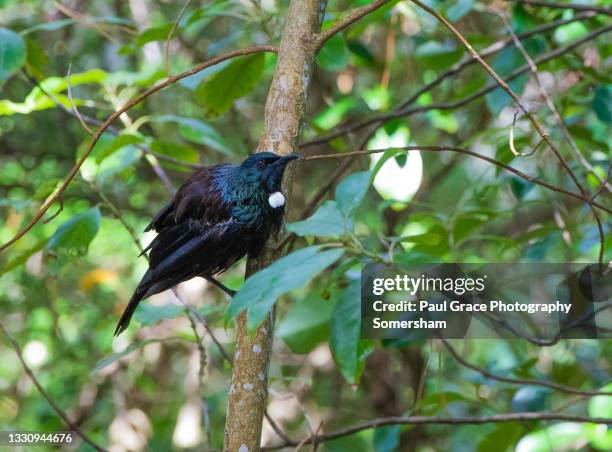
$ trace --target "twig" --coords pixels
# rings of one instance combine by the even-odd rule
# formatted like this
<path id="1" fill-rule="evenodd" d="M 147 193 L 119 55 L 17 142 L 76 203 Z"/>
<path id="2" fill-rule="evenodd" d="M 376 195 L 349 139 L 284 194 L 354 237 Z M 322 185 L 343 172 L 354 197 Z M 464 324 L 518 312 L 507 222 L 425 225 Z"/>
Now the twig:
<path id="1" fill-rule="evenodd" d="M 483 316 L 505 329 L 535 345 L 542 346 L 552 346 L 559 342 L 565 332 L 583 324 L 605 310 L 612 308 L 612 302 L 609 302 L 597 307 L 590 312 L 587 312 L 580 317 L 562 326 L 556 334 L 551 339 L 544 339 L 532 336 L 516 328 L 504 319 L 499 319 L 489 314 L 483 313 Z M 603 330 L 602 326 L 597 328 Z"/>
<path id="2" fill-rule="evenodd" d="M 65 412 L 58 406 L 42 386 L 24 359 L 21 348 L 17 342 L 0 321 L 0 329 L 7 338 L 18 357 L 24 370 L 41 395 L 69 428 L 73 431 L 89 445 L 96 450 L 102 452 L 106 452 L 106 450 L 97 444 L 73 422 L 69 418 Z"/>
<path id="3" fill-rule="evenodd" d="M 186 1 L 181 9 L 170 30 L 164 44 L 164 63 L 166 74 L 170 77 L 169 56 L 169 50 L 170 42 L 179 23 L 191 1 L 192 0 L 186 0 Z"/>
<path id="4" fill-rule="evenodd" d="M 519 379 L 506 377 L 492 373 L 469 362 L 459 355 L 459 354 L 450 344 L 447 340 L 439 336 L 439 338 L 452 356 L 457 362 L 463 366 L 479 373 L 485 377 L 495 380 L 512 384 L 538 386 L 545 387 L 571 394 L 575 394 L 583 396 L 612 396 L 612 392 L 584 390 L 581 390 L 573 387 L 551 382 L 534 379 Z"/>
<path id="5" fill-rule="evenodd" d="M 198 387 L 201 400 L 203 414 L 205 419 L 204 422 L 207 442 L 209 447 L 211 444 L 211 436 L 210 423 L 208 413 L 208 404 L 203 394 L 204 390 L 204 384 L 206 369 L 207 358 L 206 349 L 204 341 L 204 337 L 200 335 L 196 324 L 196 320 L 192 314 L 188 311 L 187 314 L 193 332 L 195 336 L 199 357 L 198 383 Z"/>
<path id="6" fill-rule="evenodd" d="M 500 12 L 498 14 L 509 32 L 517 48 L 521 53 L 525 59 L 535 80 L 540 92 L 553 116 L 564 137 L 569 144 L 572 150 L 578 159 L 596 179 L 605 187 L 607 186 L 607 181 L 601 181 L 590 164 L 584 157 L 575 143 L 554 103 L 546 91 L 540 77 L 537 66 L 514 32 L 504 13 Z M 591 207 L 592 213 L 595 219 L 598 230 L 600 247 L 599 248 L 598 263 L 603 264 L 605 248 L 605 236 L 601 220 L 597 212 Z M 583 195 L 587 193 L 581 185 L 561 156 L 559 151 L 547 141 L 546 137 L 542 136 L 542 140 L 547 142 L 549 146 L 563 166 Z"/>
<path id="7" fill-rule="evenodd" d="M 47 224 L 49 223 L 58 216 L 63 210 L 64 206 L 62 197 L 60 197 L 59 199 L 58 197 L 59 206 L 56 212 L 48 218 L 44 220 L 43 219 L 43 224 Z"/>
<path id="8" fill-rule="evenodd" d="M 316 49 L 319 50 L 325 43 L 328 40 L 333 36 L 347 28 L 351 25 L 365 16 L 378 9 L 391 1 L 392 0 L 376 0 L 371 3 L 355 9 L 350 12 L 338 22 L 331 27 L 318 34 L 316 45 Z"/>
<path id="9" fill-rule="evenodd" d="M 348 158 L 384 152 L 391 149 L 400 149 L 406 151 L 414 151 L 412 150 L 439 152 L 446 151 L 455 152 L 472 156 L 481 159 L 508 171 L 528 181 L 545 187 L 553 191 L 558 192 L 576 199 L 583 201 L 608 213 L 612 213 L 612 209 L 596 202 L 591 201 L 590 197 L 570 191 L 542 180 L 538 179 L 502 162 L 476 152 L 461 148 L 453 147 L 421 146 L 406 146 L 404 147 L 397 147 L 381 149 L 366 150 L 362 150 L 333 154 L 317 155 L 302 158 L 305 161 L 328 160 Z"/>
<path id="10" fill-rule="evenodd" d="M 533 421 L 565 421 L 591 423 L 607 425 L 611 424 L 612 420 L 607 418 L 583 416 L 546 412 L 521 412 L 483 416 L 447 417 L 425 416 L 398 416 L 378 418 L 360 423 L 326 434 L 307 437 L 306 440 L 296 441 L 262 448 L 262 450 L 275 450 L 290 446 L 295 446 L 301 443 L 308 444 L 315 441 L 319 443 L 354 434 L 364 430 L 391 425 L 478 425 L 490 423 L 522 422 Z"/>
<path id="11" fill-rule="evenodd" d="M 577 11 L 588 11 L 606 15 L 612 15 L 612 8 L 601 7 L 592 5 L 551 2 L 538 0 L 516 0 L 517 3 L 535 6 L 545 7 L 555 9 L 567 9 Z"/>
<path id="12" fill-rule="evenodd" d="M 519 151 L 515 148 L 514 135 L 515 128 L 516 124 L 516 119 L 518 114 L 518 110 L 514 115 L 509 134 L 509 146 L 511 151 L 515 156 L 520 157 L 527 157 L 533 155 L 541 145 L 544 142 L 541 139 L 536 146 L 532 150 L 527 153 L 523 153 Z"/>
<path id="13" fill-rule="evenodd" d="M 412 111 L 407 109 L 423 94 L 428 92 L 448 78 L 455 75 L 477 61 L 470 55 L 466 55 L 462 60 L 443 72 L 432 81 L 422 86 L 405 101 L 392 111 L 371 117 L 356 123 L 344 126 L 326 135 L 301 143 L 300 148 L 324 143 L 343 135 L 372 124 L 379 125 L 388 120 L 410 115 L 415 112 L 427 111 L 439 107 L 433 106 L 425 106 L 425 110 Z M 529 37 L 569 23 L 593 17 L 594 13 L 581 13 L 570 19 L 554 21 L 532 29 L 518 35 L 521 40 Z M 596 31 L 591 35 L 587 35 L 583 38 L 549 53 L 541 55 L 537 61 L 541 63 L 557 57 L 572 50 L 577 46 L 594 38 L 611 29 L 609 28 L 601 32 Z M 506 38 L 482 50 L 481 56 L 486 57 L 494 54 L 512 44 L 512 38 Z M 480 90 L 475 98 L 468 97 L 467 103 L 495 89 L 498 85 L 494 84 Z M 510 81 L 529 70 L 525 64 L 519 73 L 514 73 L 505 80 Z M 453 108 L 464 105 L 463 103 Z M 557 53 L 560 49 L 562 53 Z"/>
<path id="14" fill-rule="evenodd" d="M 277 52 L 276 47 L 268 46 L 256 46 L 230 52 L 210 59 L 193 68 L 171 77 L 149 88 L 142 93 L 131 99 L 107 118 L 100 127 L 96 130 L 88 147 L 70 171 L 59 188 L 52 197 L 45 201 L 31 221 L 11 239 L 0 247 L 0 252 L 5 250 L 22 237 L 38 223 L 42 217 L 50 207 L 61 195 L 68 187 L 83 163 L 89 155 L 105 130 L 118 118 L 124 113 L 153 94 L 169 86 L 174 84 L 180 80 L 226 60 L 236 57 L 248 55 L 255 53 L 266 52 Z"/>
<path id="15" fill-rule="evenodd" d="M 25 72 L 23 71 L 24 76 L 35 86 L 39 88 L 54 104 L 64 112 L 90 125 L 101 126 L 104 122 L 95 118 L 79 112 L 80 118 L 77 115 L 73 109 L 67 107 L 54 96 L 42 87 L 40 83 Z M 141 143 L 134 144 L 144 153 L 154 157 L 160 160 L 166 161 L 170 163 L 192 169 L 200 169 L 204 168 L 204 165 L 187 162 L 162 154 L 153 151 L 147 146 Z M 117 136 L 121 133 L 120 129 L 110 124 L 105 130 L 114 135 Z M 86 129 L 90 134 L 94 134 L 88 126 Z M 162 179 L 166 186 L 168 187 L 167 179 Z M 74 107 L 74 102 L 71 103 Z"/>
<path id="16" fill-rule="evenodd" d="M 579 190 L 583 197 L 589 196 L 588 194 L 556 146 L 550 138 L 549 134 L 545 131 L 533 113 L 525 107 L 518 96 L 487 62 L 483 59 L 461 32 L 451 23 L 447 19 L 419 0 L 410 0 L 415 4 L 434 17 L 446 27 L 466 48 L 476 60 L 507 94 L 514 100 L 516 104 L 527 117 L 535 129 L 551 150 L 565 171 Z M 597 225 L 600 241 L 600 250 L 598 258 L 599 263 L 603 265 L 603 260 L 605 248 L 605 237 L 601 220 L 597 211 L 588 203 Z"/>
<path id="17" fill-rule="evenodd" d="M 566 126 L 565 122 L 550 96 L 546 91 L 536 64 L 527 51 L 515 33 L 504 12 L 495 10 L 498 15 L 501 19 L 509 33 L 515 46 L 525 59 L 536 82 L 538 89 L 548 108 L 552 113 L 555 121 L 565 139 L 568 143 L 574 154 L 579 161 L 598 182 L 603 184 L 608 191 L 612 191 L 612 187 L 605 181 L 601 180 L 590 163 L 581 152 Z"/>
<path id="18" fill-rule="evenodd" d="M 593 194 L 591 198 L 593 200 L 599 195 L 610 181 L 612 176 L 612 164 L 611 162 L 608 166 L 607 174 L 605 179 L 603 180 L 598 188 Z"/>
<path id="19" fill-rule="evenodd" d="M 81 115 L 74 101 L 72 93 L 72 88 L 70 80 L 72 63 L 70 63 L 68 69 L 66 77 L 66 84 L 68 97 L 71 105 L 72 110 L 75 116 L 76 116 L 83 127 L 90 134 L 94 134 L 93 130 L 87 125 L 84 119 Z"/>

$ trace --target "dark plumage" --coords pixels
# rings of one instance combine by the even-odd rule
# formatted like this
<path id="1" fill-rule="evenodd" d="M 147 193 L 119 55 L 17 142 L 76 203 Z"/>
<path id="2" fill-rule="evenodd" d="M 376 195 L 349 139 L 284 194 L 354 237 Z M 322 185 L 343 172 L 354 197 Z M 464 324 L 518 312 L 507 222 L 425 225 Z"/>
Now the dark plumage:
<path id="1" fill-rule="evenodd" d="M 254 256 L 260 253 L 270 234 L 276 234 L 282 225 L 284 210 L 284 198 L 281 191 L 281 182 L 286 164 L 297 157 L 296 155 L 280 156 L 266 151 L 249 156 L 242 164 L 221 164 L 202 169 L 194 174 L 178 191 L 174 197 L 153 219 L 144 231 L 155 230 L 158 234 L 144 252 L 149 252 L 149 268 L 141 280 L 119 321 L 115 332 L 116 336 L 126 329 L 135 310 L 141 300 L 197 276 L 204 277 L 216 283 L 212 276 L 225 270 L 245 255 Z"/>

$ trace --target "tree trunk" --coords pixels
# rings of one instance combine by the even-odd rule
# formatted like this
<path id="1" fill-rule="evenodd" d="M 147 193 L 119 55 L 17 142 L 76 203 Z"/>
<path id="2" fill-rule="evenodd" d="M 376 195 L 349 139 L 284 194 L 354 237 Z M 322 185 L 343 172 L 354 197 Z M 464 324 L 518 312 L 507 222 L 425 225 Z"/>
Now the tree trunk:
<path id="1" fill-rule="evenodd" d="M 265 110 L 265 129 L 257 151 L 271 151 L 281 155 L 295 152 L 305 110 L 307 92 L 316 54 L 316 41 L 328 0 L 291 0 L 280 45 L 276 69 L 268 95 Z M 237 318 L 237 342 L 233 365 L 232 380 L 228 397 L 224 450 L 234 452 L 247 452 L 260 450 L 262 422 L 267 402 L 267 388 L 269 364 L 272 348 L 275 310 L 251 337 L 247 331 L 245 312 Z M 272 243 L 268 243 L 261 257 L 247 261 L 246 277 L 268 265 L 279 256 Z M 287 168 L 284 182 L 288 203 L 291 198 L 290 194 L 294 164 Z"/>

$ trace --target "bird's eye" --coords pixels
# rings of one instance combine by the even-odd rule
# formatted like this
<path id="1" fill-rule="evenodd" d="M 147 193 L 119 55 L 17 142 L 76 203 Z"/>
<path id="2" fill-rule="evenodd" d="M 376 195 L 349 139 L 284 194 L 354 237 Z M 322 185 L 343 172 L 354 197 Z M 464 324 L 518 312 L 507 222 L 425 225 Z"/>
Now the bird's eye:
<path id="1" fill-rule="evenodd" d="M 259 168 L 260 170 L 264 168 L 265 166 L 265 161 L 263 160 L 259 160 L 257 163 L 258 170 Z"/>

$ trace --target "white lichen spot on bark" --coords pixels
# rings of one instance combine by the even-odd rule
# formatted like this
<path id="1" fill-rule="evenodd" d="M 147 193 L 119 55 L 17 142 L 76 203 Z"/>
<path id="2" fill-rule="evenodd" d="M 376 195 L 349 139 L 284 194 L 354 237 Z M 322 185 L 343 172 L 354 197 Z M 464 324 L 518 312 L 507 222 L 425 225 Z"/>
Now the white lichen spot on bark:
<path id="1" fill-rule="evenodd" d="M 239 448 L 238 452 L 249 452 L 249 449 L 247 445 L 243 444 L 239 447 Z"/>
<path id="2" fill-rule="evenodd" d="M 265 374 L 263 372 L 259 372 L 258 375 L 258 377 L 260 381 L 264 381 L 265 379 Z"/>
<path id="3" fill-rule="evenodd" d="M 262 351 L 262 349 L 260 345 L 256 344 L 254 346 L 253 344 L 252 351 L 255 353 L 261 353 Z"/>
<path id="4" fill-rule="evenodd" d="M 254 387 L 254 385 L 250 383 L 244 383 L 243 385 L 243 389 L 248 390 L 246 391 L 251 391 Z"/>

